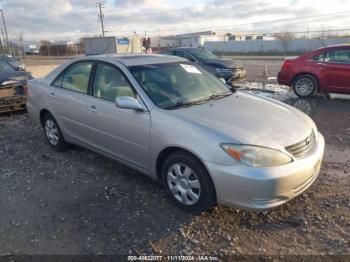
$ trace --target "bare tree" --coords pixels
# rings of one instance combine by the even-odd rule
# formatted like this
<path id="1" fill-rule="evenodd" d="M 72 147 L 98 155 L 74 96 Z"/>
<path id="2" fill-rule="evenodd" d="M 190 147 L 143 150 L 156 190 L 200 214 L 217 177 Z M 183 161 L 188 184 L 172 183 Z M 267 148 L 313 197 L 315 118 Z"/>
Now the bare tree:
<path id="1" fill-rule="evenodd" d="M 40 43 L 40 54 L 45 56 L 49 56 L 50 54 L 50 48 L 52 45 L 52 43 L 48 40 L 41 40 Z"/>
<path id="2" fill-rule="evenodd" d="M 291 40 L 295 39 L 296 38 L 295 35 L 287 30 L 285 32 L 279 33 L 275 35 L 276 39 L 280 40 L 281 42 L 282 48 L 283 46 L 283 52 L 285 56 L 286 54 Z"/>

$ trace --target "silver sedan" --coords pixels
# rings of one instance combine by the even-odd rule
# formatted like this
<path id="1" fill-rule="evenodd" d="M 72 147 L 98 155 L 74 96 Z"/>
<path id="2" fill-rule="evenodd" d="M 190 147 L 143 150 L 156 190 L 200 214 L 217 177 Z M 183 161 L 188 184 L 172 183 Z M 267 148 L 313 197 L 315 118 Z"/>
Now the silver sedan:
<path id="1" fill-rule="evenodd" d="M 196 213 L 211 208 L 218 203 L 253 210 L 263 210 L 279 206 L 303 192 L 313 183 L 319 172 L 324 150 L 324 139 L 311 119 L 303 113 L 285 104 L 239 91 L 234 91 L 197 65 L 178 57 L 151 55 L 117 56 L 105 56 L 87 57 L 65 63 L 44 78 L 30 81 L 29 86 L 27 108 L 32 117 L 42 125 L 48 142 L 52 148 L 58 151 L 64 150 L 68 144 L 75 144 L 92 150 L 121 162 L 163 183 L 169 197 L 176 205 L 185 210 Z"/>

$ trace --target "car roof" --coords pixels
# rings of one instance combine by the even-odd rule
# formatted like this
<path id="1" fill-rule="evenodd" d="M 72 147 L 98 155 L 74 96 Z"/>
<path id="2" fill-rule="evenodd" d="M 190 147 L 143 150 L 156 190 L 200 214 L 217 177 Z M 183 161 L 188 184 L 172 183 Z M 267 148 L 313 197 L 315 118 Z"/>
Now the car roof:
<path id="1" fill-rule="evenodd" d="M 85 59 L 103 60 L 123 63 L 126 67 L 133 66 L 141 65 L 154 64 L 166 63 L 179 62 L 187 62 L 189 61 L 185 59 L 180 57 L 166 55 L 150 54 L 139 54 L 121 55 L 110 54 L 106 55 L 101 55 L 87 56 Z"/>
<path id="2" fill-rule="evenodd" d="M 106 61 L 104 62 L 114 63 L 118 62 L 122 64 L 127 67 L 132 66 L 144 65 L 157 64 L 179 62 L 188 62 L 188 60 L 180 57 L 167 55 L 149 54 L 132 54 L 126 55 L 108 54 L 103 55 L 95 55 L 80 57 L 66 62 L 62 64 L 56 68 L 43 78 L 40 80 L 48 84 L 49 84 L 66 68 L 72 64 L 76 62 L 87 60 Z"/>
<path id="3" fill-rule="evenodd" d="M 193 50 L 197 49 L 204 50 L 206 49 L 195 47 L 180 47 L 176 48 L 172 48 L 168 49 L 169 51 L 176 50 Z"/>
<path id="4" fill-rule="evenodd" d="M 330 45 L 322 47 L 321 47 L 315 50 L 331 49 L 336 48 L 340 48 L 344 47 L 349 48 L 350 46 L 350 44 L 333 44 L 335 45 Z"/>

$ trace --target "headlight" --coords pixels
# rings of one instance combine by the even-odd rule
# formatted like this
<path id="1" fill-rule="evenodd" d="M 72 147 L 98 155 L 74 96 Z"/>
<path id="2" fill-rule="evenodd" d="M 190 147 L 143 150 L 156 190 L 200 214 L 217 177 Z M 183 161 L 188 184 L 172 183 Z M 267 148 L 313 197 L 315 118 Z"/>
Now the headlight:
<path id="1" fill-rule="evenodd" d="M 231 72 L 231 69 L 225 68 L 215 68 L 216 71 L 220 73 L 227 73 Z"/>
<path id="2" fill-rule="evenodd" d="M 221 144 L 221 146 L 224 150 L 227 153 L 233 158 L 247 165 L 257 167 L 269 167 L 281 165 L 286 164 L 291 162 L 293 160 L 289 156 L 282 152 L 277 150 L 263 147 L 247 145 L 225 144 Z"/>

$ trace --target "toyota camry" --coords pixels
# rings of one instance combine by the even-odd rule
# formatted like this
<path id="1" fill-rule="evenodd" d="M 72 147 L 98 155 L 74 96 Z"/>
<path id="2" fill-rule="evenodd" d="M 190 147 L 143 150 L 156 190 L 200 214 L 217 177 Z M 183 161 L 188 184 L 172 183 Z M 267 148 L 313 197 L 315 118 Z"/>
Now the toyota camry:
<path id="1" fill-rule="evenodd" d="M 265 210 L 281 205 L 303 192 L 314 182 L 319 172 L 324 150 L 324 139 L 311 119 L 300 111 L 286 104 L 240 91 L 233 90 L 196 64 L 179 57 L 160 55 L 131 55 L 127 56 L 107 55 L 86 57 L 67 62 L 56 69 L 44 78 L 31 80 L 29 84 L 27 108 L 32 117 L 42 126 L 49 145 L 56 151 L 62 151 L 70 144 L 75 144 L 99 153 L 123 163 L 156 180 L 162 182 L 169 198 L 182 209 L 195 213 L 212 208 L 216 203 L 253 210 Z"/>

